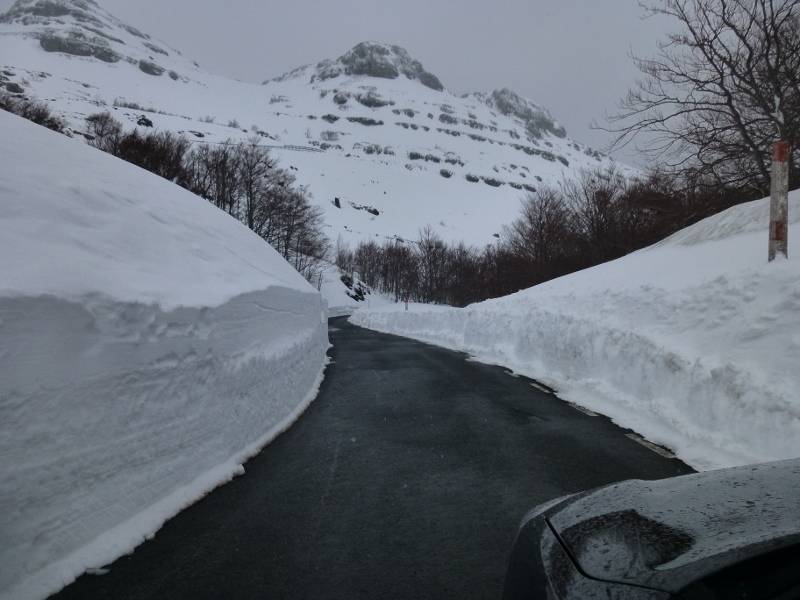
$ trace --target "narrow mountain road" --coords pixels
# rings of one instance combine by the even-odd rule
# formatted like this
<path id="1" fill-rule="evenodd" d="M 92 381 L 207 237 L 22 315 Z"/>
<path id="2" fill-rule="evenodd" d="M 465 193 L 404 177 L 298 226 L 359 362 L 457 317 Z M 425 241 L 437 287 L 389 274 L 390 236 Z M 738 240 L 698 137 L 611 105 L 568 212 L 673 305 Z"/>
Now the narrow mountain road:
<path id="1" fill-rule="evenodd" d="M 503 369 L 469 361 L 464 355 L 398 337 L 370 332 L 339 319 L 331 321 L 332 359 L 320 394 L 302 418 L 245 466 L 246 474 L 217 490 L 169 522 L 153 539 L 111 565 L 107 575 L 84 576 L 55 597 L 62 599 L 187 599 L 354 599 L 499 598 L 506 562 L 520 518 L 534 505 L 560 495 L 628 478 L 659 478 L 691 472 L 683 463 L 663 457 L 626 436 L 626 432 L 602 417 L 588 415 Z"/>

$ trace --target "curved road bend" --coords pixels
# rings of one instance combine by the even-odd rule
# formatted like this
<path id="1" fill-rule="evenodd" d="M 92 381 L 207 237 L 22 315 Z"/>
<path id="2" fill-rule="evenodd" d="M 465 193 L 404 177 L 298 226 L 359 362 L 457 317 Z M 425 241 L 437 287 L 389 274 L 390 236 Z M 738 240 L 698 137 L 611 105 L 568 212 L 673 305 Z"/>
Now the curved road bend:
<path id="1" fill-rule="evenodd" d="M 246 474 L 221 487 L 167 523 L 153 539 L 111 565 L 108 574 L 82 577 L 55 598 L 84 600 L 355 599 L 499 598 L 506 564 L 519 520 L 534 505 L 563 494 L 629 478 L 660 478 L 691 472 L 682 462 L 663 457 L 626 437 L 626 432 L 603 417 L 587 415 L 502 368 L 468 361 L 463 354 L 351 326 L 344 318 L 331 321 L 332 359 L 320 395 L 298 422 L 246 465 Z"/>

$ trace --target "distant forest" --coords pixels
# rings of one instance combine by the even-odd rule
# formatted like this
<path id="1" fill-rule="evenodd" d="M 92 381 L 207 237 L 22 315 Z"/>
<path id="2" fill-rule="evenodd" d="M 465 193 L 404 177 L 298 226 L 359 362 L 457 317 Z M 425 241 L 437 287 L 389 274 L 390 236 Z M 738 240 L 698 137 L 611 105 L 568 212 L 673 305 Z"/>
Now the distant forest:
<path id="1" fill-rule="evenodd" d="M 395 300 L 445 304 L 459 306 L 509 294 L 582 269 L 615 259 L 652 244 L 699 220 L 742 201 L 755 198 L 753 193 L 727 188 L 696 188 L 678 191 L 674 177 L 656 172 L 641 180 L 629 180 L 614 171 L 588 173 L 557 188 L 539 190 L 523 199 L 519 217 L 505 229 L 497 243 L 478 248 L 446 243 L 430 227 L 422 229 L 418 239 L 410 243 L 388 240 L 381 245 L 369 240 L 352 248 L 338 243 L 336 251 L 336 265 L 345 273 L 356 274 L 370 287 L 392 296 Z"/>

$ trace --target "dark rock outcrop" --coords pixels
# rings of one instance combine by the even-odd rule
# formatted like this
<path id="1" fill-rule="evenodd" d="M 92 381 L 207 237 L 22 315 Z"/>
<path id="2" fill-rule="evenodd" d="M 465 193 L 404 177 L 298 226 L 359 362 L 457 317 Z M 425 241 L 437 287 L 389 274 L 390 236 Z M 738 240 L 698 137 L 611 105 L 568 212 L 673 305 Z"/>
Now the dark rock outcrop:
<path id="1" fill-rule="evenodd" d="M 317 65 L 315 77 L 323 80 L 330 79 L 343 75 L 359 75 L 380 78 L 395 79 L 403 75 L 409 79 L 419 81 L 422 85 L 441 92 L 444 88 L 440 80 L 434 75 L 426 71 L 420 62 L 412 58 L 406 50 L 396 45 L 389 45 L 373 42 L 361 42 L 337 59 L 324 61 Z"/>

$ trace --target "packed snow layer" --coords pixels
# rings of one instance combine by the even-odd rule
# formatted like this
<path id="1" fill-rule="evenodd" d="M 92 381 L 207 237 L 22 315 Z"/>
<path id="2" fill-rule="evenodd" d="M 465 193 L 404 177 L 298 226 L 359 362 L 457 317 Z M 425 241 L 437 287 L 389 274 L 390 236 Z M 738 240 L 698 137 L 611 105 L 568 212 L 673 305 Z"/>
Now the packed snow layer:
<path id="1" fill-rule="evenodd" d="M 0 273 L 0 540 L 0 599 L 44 598 L 86 570 L 109 562 L 134 548 L 178 511 L 243 470 L 241 464 L 298 417 L 317 392 L 328 346 L 325 307 L 320 295 L 257 236 L 207 202 L 162 179 L 69 139 L 0 111 Z"/>
<path id="2" fill-rule="evenodd" d="M 793 193 L 790 202 L 790 259 L 767 264 L 768 199 L 741 205 L 693 225 L 658 244 L 615 261 L 543 284 L 510 296 L 459 309 L 416 305 L 406 312 L 400 307 L 358 312 L 351 319 L 356 324 L 465 351 L 485 361 L 504 365 L 557 389 L 561 397 L 608 416 L 652 440 L 674 449 L 678 456 L 699 470 L 800 456 L 800 370 L 800 226 L 800 194 Z"/>

